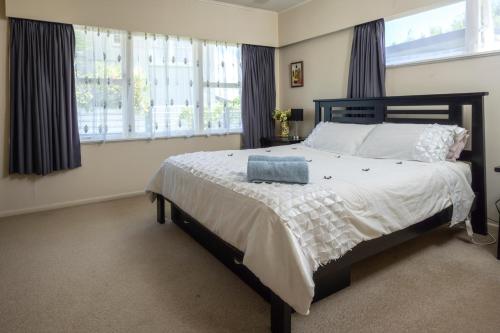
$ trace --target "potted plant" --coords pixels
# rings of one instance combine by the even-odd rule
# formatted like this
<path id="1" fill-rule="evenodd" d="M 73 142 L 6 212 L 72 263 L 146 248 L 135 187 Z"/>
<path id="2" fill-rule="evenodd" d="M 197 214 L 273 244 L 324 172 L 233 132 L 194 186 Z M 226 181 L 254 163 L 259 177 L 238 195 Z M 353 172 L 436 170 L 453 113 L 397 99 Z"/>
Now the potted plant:
<path id="1" fill-rule="evenodd" d="M 289 135 L 289 127 L 288 120 L 291 116 L 291 109 L 283 110 L 276 109 L 273 113 L 273 119 L 274 119 L 280 122 L 280 136 L 283 137 L 288 137 Z"/>

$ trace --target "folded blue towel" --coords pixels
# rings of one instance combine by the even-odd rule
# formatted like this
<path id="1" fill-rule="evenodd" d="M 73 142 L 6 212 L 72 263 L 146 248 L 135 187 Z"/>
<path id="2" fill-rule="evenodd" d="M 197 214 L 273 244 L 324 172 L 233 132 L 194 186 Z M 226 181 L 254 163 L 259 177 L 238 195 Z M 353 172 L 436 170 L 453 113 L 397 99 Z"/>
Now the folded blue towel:
<path id="1" fill-rule="evenodd" d="M 294 161 L 301 162 L 305 162 L 305 158 L 301 156 L 282 156 L 262 155 L 251 155 L 248 157 L 248 161 L 266 161 L 279 162 Z"/>
<path id="2" fill-rule="evenodd" d="M 247 178 L 249 182 L 275 182 L 288 183 L 307 184 L 309 180 L 308 165 L 302 157 L 302 161 L 272 161 L 248 160 L 247 169 Z"/>

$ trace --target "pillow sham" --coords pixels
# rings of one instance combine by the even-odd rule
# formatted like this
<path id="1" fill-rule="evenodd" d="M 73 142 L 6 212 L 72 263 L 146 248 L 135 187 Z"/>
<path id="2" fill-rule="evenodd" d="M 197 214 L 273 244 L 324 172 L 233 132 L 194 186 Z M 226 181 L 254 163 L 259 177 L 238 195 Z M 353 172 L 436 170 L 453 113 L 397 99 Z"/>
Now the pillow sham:
<path id="1" fill-rule="evenodd" d="M 462 152 L 467 144 L 469 137 L 469 132 L 464 128 L 456 126 L 455 125 L 453 129 L 454 131 L 454 143 L 450 148 L 447 155 L 446 159 L 449 160 L 454 161 L 458 160 Z"/>
<path id="2" fill-rule="evenodd" d="M 305 145 L 312 148 L 333 152 L 340 154 L 355 155 L 357 151 L 368 135 L 377 125 L 345 124 L 346 123 L 325 122 L 320 122 L 303 143 Z"/>
<path id="3" fill-rule="evenodd" d="M 453 146 L 455 133 L 452 126 L 443 126 L 436 124 L 400 124 L 384 123 L 377 126 L 368 136 L 365 141 L 358 150 L 358 155 L 363 157 L 376 158 L 411 160 L 426 162 L 433 162 L 446 160 L 449 150 Z"/>

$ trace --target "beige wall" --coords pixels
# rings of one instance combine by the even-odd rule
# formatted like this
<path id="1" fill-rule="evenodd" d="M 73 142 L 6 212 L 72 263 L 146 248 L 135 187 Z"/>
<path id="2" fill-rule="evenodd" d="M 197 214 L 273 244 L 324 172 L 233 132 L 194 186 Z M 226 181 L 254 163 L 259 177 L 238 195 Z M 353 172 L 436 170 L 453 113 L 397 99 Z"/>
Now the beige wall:
<path id="1" fill-rule="evenodd" d="M 450 0 L 312 0 L 302 5 L 283 12 L 279 14 L 279 45 L 283 46 L 320 36 L 348 28 L 358 24 L 371 21 L 382 17 L 386 18 L 426 7 L 431 7 L 437 4 L 442 3 L 450 2 Z"/>
<path id="2" fill-rule="evenodd" d="M 218 40 L 269 46 L 278 46 L 277 13 L 269 11 L 201 0 L 1 0 L 6 2 L 7 16 L 75 24 L 87 25 L 141 32 L 161 33 L 193 37 L 203 39 Z"/>
<path id="3" fill-rule="evenodd" d="M 41 177 L 8 177 L 5 169 L 0 179 L 0 216 L 10 215 L 102 200 L 140 194 L 144 189 L 149 179 L 158 168 L 162 160 L 171 155 L 202 150 L 240 149 L 240 135 L 230 135 L 228 136 L 215 136 L 208 138 L 201 137 L 186 139 L 182 138 L 165 140 L 120 142 L 102 144 L 92 144 L 82 145 L 82 167 L 72 170 Z M 0 160 L 5 167 L 8 162 L 5 153 Z M 1 145 L 6 145 L 3 139 Z"/>
<path id="4" fill-rule="evenodd" d="M 314 126 L 314 106 L 313 99 L 345 96 L 347 87 L 350 46 L 352 35 L 351 28 L 327 36 L 313 39 L 286 47 L 280 48 L 279 57 L 279 79 L 280 83 L 279 90 L 279 106 L 283 108 L 304 108 L 304 122 L 300 124 L 301 135 L 306 136 Z M 290 88 L 290 63 L 304 60 L 304 87 Z"/>
<path id="5" fill-rule="evenodd" d="M 0 63 L 0 147 L 2 147 L 0 158 L 1 171 L 0 178 L 0 216 L 51 208 L 135 194 L 143 190 L 149 178 L 158 167 L 163 159 L 174 154 L 202 150 L 239 149 L 240 145 L 240 135 L 203 137 L 148 141 L 137 141 L 82 145 L 82 167 L 74 170 L 56 173 L 45 177 L 9 177 L 7 172 L 8 154 L 9 111 L 8 106 L 8 46 L 7 21 L 3 13 L 3 0 L 0 0 L 0 9 Z"/>
<path id="6" fill-rule="evenodd" d="M 500 175 L 493 172 L 494 165 L 500 165 L 500 150 L 498 146 L 500 139 L 500 133 L 498 129 L 500 125 L 500 90 L 500 77 L 498 73 L 500 69 L 500 54 L 486 57 L 472 58 L 410 66 L 405 66 L 387 69 L 386 85 L 387 95 L 401 95 L 443 93 L 485 91 L 490 91 L 490 96 L 486 97 L 485 113 L 486 135 L 487 186 L 489 217 L 497 221 L 497 214 L 493 204 L 496 199 L 500 198 Z M 308 134 L 313 127 L 314 107 L 313 99 L 322 98 L 337 98 L 346 97 L 350 51 L 352 39 L 352 29 L 347 29 L 286 47 L 280 49 L 280 97 L 279 104 L 281 108 L 296 107 L 303 107 L 305 111 L 305 120 L 301 127 L 302 136 Z M 303 59 L 305 71 L 305 84 L 303 88 L 291 88 L 287 83 L 289 79 L 289 63 Z"/>

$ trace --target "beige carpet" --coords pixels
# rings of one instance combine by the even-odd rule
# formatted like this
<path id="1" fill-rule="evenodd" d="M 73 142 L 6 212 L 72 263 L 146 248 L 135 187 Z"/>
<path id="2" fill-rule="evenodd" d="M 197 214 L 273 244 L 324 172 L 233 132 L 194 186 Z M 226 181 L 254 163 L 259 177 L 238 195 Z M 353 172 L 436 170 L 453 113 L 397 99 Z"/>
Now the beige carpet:
<path id="1" fill-rule="evenodd" d="M 155 224 L 155 207 L 142 197 L 22 216 L 0 219 L 0 332 L 267 332 L 269 327 L 269 306 L 205 250 L 172 224 L 161 225 Z M 494 258 L 494 247 L 479 247 L 467 243 L 461 231 L 441 229 L 370 259 L 354 267 L 352 286 L 312 306 L 310 316 L 292 315 L 293 332 L 500 332 L 500 262 Z"/>

